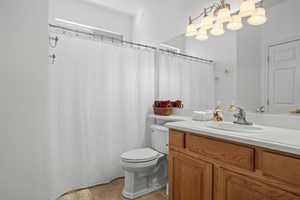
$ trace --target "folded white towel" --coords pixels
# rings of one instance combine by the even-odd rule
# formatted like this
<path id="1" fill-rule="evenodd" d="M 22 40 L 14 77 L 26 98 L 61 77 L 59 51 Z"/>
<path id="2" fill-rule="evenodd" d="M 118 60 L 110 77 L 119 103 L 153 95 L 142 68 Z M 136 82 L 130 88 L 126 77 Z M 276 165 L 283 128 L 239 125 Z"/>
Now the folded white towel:
<path id="1" fill-rule="evenodd" d="M 213 112 L 211 111 L 193 111 L 193 114 L 192 119 L 196 121 L 209 121 L 213 119 Z"/>

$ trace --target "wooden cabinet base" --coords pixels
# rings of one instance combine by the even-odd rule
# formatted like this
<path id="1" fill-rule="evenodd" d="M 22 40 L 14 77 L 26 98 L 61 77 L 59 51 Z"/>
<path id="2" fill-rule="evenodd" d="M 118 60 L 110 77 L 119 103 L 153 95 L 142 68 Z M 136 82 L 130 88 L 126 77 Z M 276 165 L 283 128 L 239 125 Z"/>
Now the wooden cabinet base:
<path id="1" fill-rule="evenodd" d="M 220 139 L 174 130 L 170 130 L 169 136 L 170 140 L 169 151 L 169 200 L 300 200 L 300 156 L 288 154 L 258 147 Z M 276 167 L 281 165 L 280 169 Z"/>

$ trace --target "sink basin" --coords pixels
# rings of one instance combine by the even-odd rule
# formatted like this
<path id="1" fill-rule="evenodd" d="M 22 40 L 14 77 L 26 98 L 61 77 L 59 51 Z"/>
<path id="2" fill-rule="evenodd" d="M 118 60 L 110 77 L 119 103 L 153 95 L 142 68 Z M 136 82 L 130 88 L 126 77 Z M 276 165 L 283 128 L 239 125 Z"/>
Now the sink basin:
<path id="1" fill-rule="evenodd" d="M 207 127 L 221 130 L 236 132 L 245 133 L 262 133 L 264 129 L 262 126 L 254 125 L 243 125 L 235 124 L 231 122 L 208 122 L 207 125 Z"/>

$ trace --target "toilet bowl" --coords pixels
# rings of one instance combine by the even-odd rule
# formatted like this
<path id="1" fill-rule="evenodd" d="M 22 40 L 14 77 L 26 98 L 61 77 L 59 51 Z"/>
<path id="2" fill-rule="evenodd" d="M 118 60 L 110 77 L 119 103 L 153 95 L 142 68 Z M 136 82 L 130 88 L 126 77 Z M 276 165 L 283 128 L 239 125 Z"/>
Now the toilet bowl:
<path id="1" fill-rule="evenodd" d="M 121 154 L 121 165 L 124 171 L 125 177 L 124 187 L 122 193 L 123 196 L 129 199 L 134 199 L 159 189 L 165 187 L 167 183 L 167 162 L 167 144 L 168 142 L 167 137 L 168 133 L 168 129 L 162 126 L 154 125 L 150 128 L 152 129 L 151 141 L 151 148 L 146 148 L 134 149 L 127 152 Z"/>

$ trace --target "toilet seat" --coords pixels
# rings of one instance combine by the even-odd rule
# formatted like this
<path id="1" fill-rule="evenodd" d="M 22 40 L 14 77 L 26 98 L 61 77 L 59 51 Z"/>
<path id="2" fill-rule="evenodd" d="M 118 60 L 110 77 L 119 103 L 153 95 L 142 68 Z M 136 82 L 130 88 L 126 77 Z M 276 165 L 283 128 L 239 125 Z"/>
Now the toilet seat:
<path id="1" fill-rule="evenodd" d="M 136 149 L 126 152 L 122 154 L 121 155 L 121 159 L 123 162 L 132 163 L 139 163 L 148 162 L 156 159 L 159 157 L 160 153 L 150 148 L 143 148 L 139 149 Z"/>

